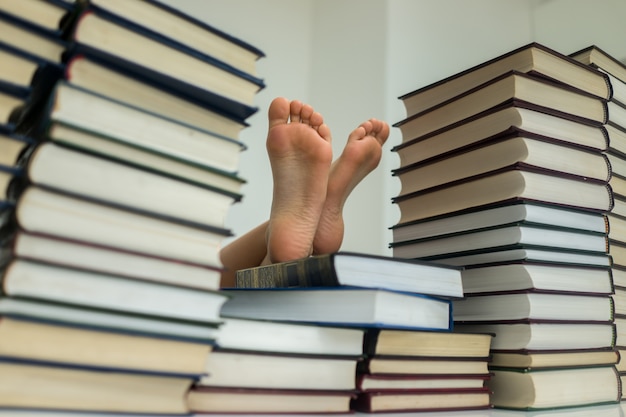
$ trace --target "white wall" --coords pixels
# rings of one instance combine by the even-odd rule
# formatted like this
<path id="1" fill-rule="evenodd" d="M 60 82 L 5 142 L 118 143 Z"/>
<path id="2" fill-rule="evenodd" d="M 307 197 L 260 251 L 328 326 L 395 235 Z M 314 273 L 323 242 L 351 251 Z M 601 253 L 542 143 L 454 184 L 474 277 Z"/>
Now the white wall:
<path id="1" fill-rule="evenodd" d="M 227 224 L 238 236 L 267 218 L 271 202 L 271 174 L 264 147 L 267 126 L 265 114 L 271 98 L 280 95 L 309 102 L 324 115 L 333 132 L 335 153 L 339 153 L 348 133 L 362 121 L 372 117 L 382 118 L 393 124 L 405 116 L 404 109 L 397 97 L 529 42 L 537 41 L 564 53 L 570 53 L 594 43 L 621 59 L 626 58 L 623 41 L 626 37 L 626 25 L 621 24 L 626 12 L 625 0 L 300 0 L 164 0 L 262 49 L 268 55 L 258 63 L 259 74 L 268 86 L 257 97 L 258 114 L 249 119 L 251 126 L 243 132 L 242 139 L 249 147 L 242 158 L 241 175 L 249 181 L 244 189 L 245 199 L 233 208 Z M 390 201 L 400 187 L 390 171 L 398 166 L 395 155 L 388 150 L 400 141 L 399 131 L 393 129 L 381 166 L 356 189 L 345 208 L 346 236 L 343 249 L 388 254 L 387 245 L 391 238 L 388 228 L 396 222 L 399 214 Z"/>

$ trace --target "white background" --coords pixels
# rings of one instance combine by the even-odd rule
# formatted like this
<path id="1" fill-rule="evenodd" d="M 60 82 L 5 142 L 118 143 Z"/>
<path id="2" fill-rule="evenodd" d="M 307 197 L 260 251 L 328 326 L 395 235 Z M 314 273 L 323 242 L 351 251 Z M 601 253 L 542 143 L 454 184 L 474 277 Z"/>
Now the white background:
<path id="1" fill-rule="evenodd" d="M 255 98 L 258 112 L 247 121 L 252 125 L 243 131 L 240 139 L 249 146 L 242 159 L 240 174 L 248 181 L 243 190 L 244 200 L 232 207 L 227 226 L 238 236 L 267 219 L 270 210 L 272 187 L 271 173 L 265 150 L 266 112 L 273 97 L 283 96 L 308 102 L 324 115 L 333 132 L 335 154 L 339 154 L 349 132 L 364 120 L 374 116 L 392 124 L 404 118 L 405 112 L 399 96 L 533 41 L 537 41 L 562 53 L 568 54 L 594 44 L 626 63 L 626 0 L 282 0 L 161 0 L 261 49 L 267 56 L 258 62 L 258 73 L 268 86 Z M 399 181 L 391 175 L 391 170 L 398 167 L 396 156 L 389 150 L 400 141 L 400 130 L 393 128 L 380 167 L 356 188 L 345 207 L 346 235 L 342 249 L 381 254 L 390 254 L 388 247 L 391 237 L 388 228 L 397 222 L 399 212 L 390 200 L 399 190 Z"/>

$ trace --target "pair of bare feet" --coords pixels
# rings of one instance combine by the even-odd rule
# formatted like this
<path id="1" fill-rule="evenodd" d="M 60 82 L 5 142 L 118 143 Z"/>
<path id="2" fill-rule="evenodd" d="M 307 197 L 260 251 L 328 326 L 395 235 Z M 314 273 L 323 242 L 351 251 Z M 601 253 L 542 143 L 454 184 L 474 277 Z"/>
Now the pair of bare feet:
<path id="1" fill-rule="evenodd" d="M 274 186 L 270 220 L 238 239 L 222 250 L 222 260 L 227 271 L 222 278 L 222 287 L 234 286 L 234 271 L 242 268 L 297 259 L 314 254 L 331 253 L 340 249 L 344 234 L 343 207 L 350 193 L 379 163 L 382 153 L 382 147 L 389 135 L 388 123 L 375 119 L 368 119 L 350 133 L 342 154 L 333 162 L 331 133 L 322 116 L 309 105 L 277 97 L 271 104 L 268 112 L 269 128 L 266 145 L 271 164 Z"/>

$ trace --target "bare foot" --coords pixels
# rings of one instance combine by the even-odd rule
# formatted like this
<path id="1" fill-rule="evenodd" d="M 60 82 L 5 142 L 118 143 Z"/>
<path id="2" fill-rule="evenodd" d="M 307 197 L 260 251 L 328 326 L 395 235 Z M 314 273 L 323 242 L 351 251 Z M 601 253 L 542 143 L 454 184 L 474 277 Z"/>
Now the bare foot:
<path id="1" fill-rule="evenodd" d="M 345 202 L 351 192 L 379 163 L 382 153 L 382 147 L 389 135 L 389 124 L 376 119 L 371 119 L 358 126 L 349 136 L 346 145 L 341 155 L 332 165 L 327 188 L 326 198 L 313 244 L 313 254 L 320 254 L 331 253 L 340 249 L 344 234 L 344 223 L 342 213 Z"/>
<path id="2" fill-rule="evenodd" d="M 273 99 L 268 112 L 269 130 L 266 145 L 271 164 L 274 184 L 273 199 L 270 218 L 266 234 L 267 246 L 267 256 L 263 263 L 275 263 L 309 256 L 312 252 L 312 245 L 326 196 L 328 179 L 332 157 L 331 134 L 321 115 L 310 106 L 297 101 L 289 101 L 284 98 Z"/>

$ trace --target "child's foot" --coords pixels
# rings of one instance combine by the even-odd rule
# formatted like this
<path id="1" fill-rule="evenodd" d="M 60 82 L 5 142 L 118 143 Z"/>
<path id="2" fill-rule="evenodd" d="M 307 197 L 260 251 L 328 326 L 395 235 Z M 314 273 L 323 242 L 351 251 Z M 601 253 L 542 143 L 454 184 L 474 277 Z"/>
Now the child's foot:
<path id="1" fill-rule="evenodd" d="M 389 127 L 387 123 L 373 118 L 363 123 L 350 134 L 346 145 L 341 155 L 332 165 L 329 177 L 325 202 L 313 243 L 313 254 L 333 253 L 339 249 L 343 240 L 344 230 L 344 224 L 342 214 L 343 207 L 347 198 L 356 185 L 370 173 L 379 163 L 382 153 L 382 147 L 389 135 Z"/>
<path id="2" fill-rule="evenodd" d="M 277 98 L 271 103 L 268 114 L 269 122 L 269 130 L 266 145 L 271 164 L 274 184 L 273 198 L 271 213 L 266 235 L 268 252 L 264 263 L 272 263 L 286 261 L 308 256 L 312 253 L 312 244 L 326 196 L 328 179 L 332 157 L 331 134 L 320 113 L 315 112 L 311 106 L 297 101 L 289 101 L 284 98 Z"/>

